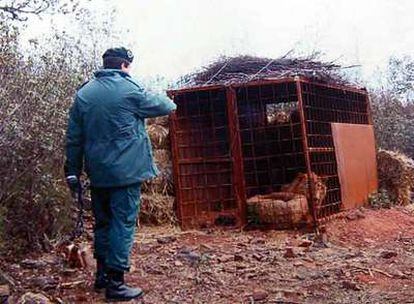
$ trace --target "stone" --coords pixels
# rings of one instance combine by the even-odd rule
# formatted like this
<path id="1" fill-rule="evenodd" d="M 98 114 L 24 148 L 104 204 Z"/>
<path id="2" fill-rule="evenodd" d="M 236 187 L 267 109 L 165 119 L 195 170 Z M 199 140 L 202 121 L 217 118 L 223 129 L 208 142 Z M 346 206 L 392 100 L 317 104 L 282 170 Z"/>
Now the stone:
<path id="1" fill-rule="evenodd" d="M 236 269 L 246 269 L 247 267 L 247 265 L 243 263 L 239 263 L 236 265 Z"/>
<path id="2" fill-rule="evenodd" d="M 351 210 L 346 216 L 347 219 L 351 221 L 353 220 L 362 219 L 360 218 L 365 218 L 365 216 L 361 210 L 357 209 L 353 210 Z"/>
<path id="3" fill-rule="evenodd" d="M 234 257 L 231 255 L 223 254 L 225 255 L 220 255 L 217 259 L 220 263 L 224 263 L 229 262 L 234 260 Z"/>
<path id="4" fill-rule="evenodd" d="M 201 261 L 201 256 L 199 253 L 192 251 L 181 251 L 177 256 L 182 259 L 185 260 L 186 260 L 192 264 L 193 264 L 197 263 Z"/>
<path id="5" fill-rule="evenodd" d="M 43 268 L 47 266 L 47 263 L 44 261 L 30 259 L 26 259 L 22 261 L 20 263 L 23 267 L 28 268 L 34 269 L 35 268 Z"/>
<path id="6" fill-rule="evenodd" d="M 296 273 L 294 276 L 294 278 L 295 278 L 302 281 L 305 280 L 305 276 L 304 276 L 300 274 Z"/>
<path id="7" fill-rule="evenodd" d="M 146 267 L 144 270 L 146 273 L 156 275 L 163 275 L 164 273 L 165 272 L 161 269 L 157 267 Z"/>
<path id="8" fill-rule="evenodd" d="M 356 282 L 346 280 L 342 282 L 342 286 L 347 289 L 349 289 L 357 291 L 361 290 L 361 289 L 357 284 Z"/>
<path id="9" fill-rule="evenodd" d="M 252 245 L 253 244 L 265 244 L 266 242 L 267 241 L 263 238 L 262 238 L 258 237 L 260 238 L 255 238 L 250 241 Z"/>
<path id="10" fill-rule="evenodd" d="M 293 258 L 297 256 L 295 252 L 293 247 L 286 247 L 285 252 L 283 256 L 286 258 Z"/>
<path id="11" fill-rule="evenodd" d="M 244 260 L 244 257 L 240 254 L 235 254 L 234 257 L 234 261 L 239 262 Z"/>
<path id="12" fill-rule="evenodd" d="M 177 240 L 178 239 L 174 236 L 163 236 L 165 237 L 161 237 L 157 238 L 157 242 L 160 244 L 166 244 L 171 243 Z"/>
<path id="13" fill-rule="evenodd" d="M 47 290 L 56 288 L 58 284 L 58 280 L 57 280 L 52 277 L 44 276 L 38 276 L 40 277 L 36 277 L 31 280 L 31 284 L 36 287 L 40 288 L 42 290 Z"/>
<path id="14" fill-rule="evenodd" d="M 53 303 L 44 295 L 39 293 L 36 293 L 28 292 L 24 294 L 18 299 L 17 304 L 49 304 Z"/>
<path id="15" fill-rule="evenodd" d="M 303 239 L 299 244 L 298 246 L 301 247 L 306 247 L 304 248 L 311 247 L 313 245 L 313 241 L 305 239 Z"/>
<path id="16" fill-rule="evenodd" d="M 256 253 L 255 253 L 252 255 L 254 259 L 255 258 L 257 261 L 261 261 L 263 259 L 263 255 Z"/>
<path id="17" fill-rule="evenodd" d="M 174 265 L 178 267 L 184 266 L 183 265 L 183 263 L 177 260 L 177 261 L 174 262 Z"/>
<path id="18" fill-rule="evenodd" d="M 397 256 L 398 254 L 397 252 L 393 251 L 382 251 L 380 255 L 380 257 L 384 258 L 385 259 L 389 259 Z"/>
<path id="19" fill-rule="evenodd" d="M 256 289 L 252 294 L 252 299 L 255 301 L 262 301 L 268 298 L 269 295 L 268 292 L 262 289 Z"/>
<path id="20" fill-rule="evenodd" d="M 201 255 L 195 252 L 190 252 L 187 256 L 188 259 L 192 262 L 197 262 L 201 260 Z"/>

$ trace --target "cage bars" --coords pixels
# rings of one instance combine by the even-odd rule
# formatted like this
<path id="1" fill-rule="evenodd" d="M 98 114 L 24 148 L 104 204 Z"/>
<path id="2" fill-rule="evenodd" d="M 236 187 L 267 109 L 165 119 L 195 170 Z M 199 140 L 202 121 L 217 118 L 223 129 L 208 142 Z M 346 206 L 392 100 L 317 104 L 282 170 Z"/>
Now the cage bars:
<path id="1" fill-rule="evenodd" d="M 302 78 L 287 78 L 283 79 L 252 81 L 248 83 L 225 87 L 216 85 L 192 88 L 169 92 L 178 106 L 177 112 L 171 115 L 171 137 L 177 213 L 182 228 L 218 224 L 242 225 L 246 223 L 246 199 L 257 194 L 266 194 L 280 190 L 282 185 L 291 182 L 298 173 L 315 173 L 322 178 L 327 187 L 326 197 L 320 205 L 310 201 L 309 208 L 315 223 L 336 213 L 341 210 L 341 190 L 331 128 L 333 122 L 360 124 L 371 124 L 370 108 L 366 91 L 347 87 L 314 83 Z M 297 110 L 286 123 L 273 124 L 268 121 L 268 109 L 282 105 L 297 105 Z M 313 193 L 316 189 L 308 189 Z"/>

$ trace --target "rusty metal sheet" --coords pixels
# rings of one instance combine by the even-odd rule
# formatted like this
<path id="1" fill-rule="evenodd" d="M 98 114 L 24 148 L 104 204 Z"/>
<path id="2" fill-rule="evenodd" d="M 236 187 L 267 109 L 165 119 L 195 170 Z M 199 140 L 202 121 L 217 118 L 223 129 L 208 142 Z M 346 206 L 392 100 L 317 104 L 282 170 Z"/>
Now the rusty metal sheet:
<path id="1" fill-rule="evenodd" d="M 371 193 L 377 191 L 378 187 L 375 141 L 373 127 L 372 125 L 347 124 L 341 123 L 332 123 L 332 133 L 334 141 L 335 150 L 338 166 L 338 172 L 341 189 L 341 196 L 344 209 L 350 209 L 361 206 L 367 203 L 368 198 Z"/>

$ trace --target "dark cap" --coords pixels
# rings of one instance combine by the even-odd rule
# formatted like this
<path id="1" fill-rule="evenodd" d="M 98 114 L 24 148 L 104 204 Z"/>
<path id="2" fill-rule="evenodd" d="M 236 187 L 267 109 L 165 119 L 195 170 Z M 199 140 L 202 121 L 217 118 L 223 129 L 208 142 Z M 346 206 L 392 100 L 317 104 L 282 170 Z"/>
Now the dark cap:
<path id="1" fill-rule="evenodd" d="M 103 59 L 109 57 L 115 57 L 124 59 L 132 64 L 134 57 L 131 51 L 123 47 L 118 47 L 120 48 L 111 48 L 105 51 L 105 52 L 102 57 Z"/>

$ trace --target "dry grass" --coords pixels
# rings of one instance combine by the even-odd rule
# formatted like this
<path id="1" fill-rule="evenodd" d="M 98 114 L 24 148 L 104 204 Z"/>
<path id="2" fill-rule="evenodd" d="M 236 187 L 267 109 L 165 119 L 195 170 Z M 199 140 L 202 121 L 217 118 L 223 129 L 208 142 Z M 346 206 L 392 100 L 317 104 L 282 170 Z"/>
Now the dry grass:
<path id="1" fill-rule="evenodd" d="M 171 155 L 169 150 L 163 149 L 158 149 L 153 151 L 155 163 L 160 171 L 160 174 L 155 178 L 144 183 L 142 188 L 142 192 L 150 194 L 156 193 L 164 195 L 174 195 L 174 187 L 173 183 L 172 174 Z"/>
<path id="2" fill-rule="evenodd" d="M 379 150 L 377 155 L 379 184 L 380 188 L 385 190 L 397 204 L 404 205 L 411 203 L 411 192 L 414 187 L 414 160 L 401 153 L 384 150 Z"/>
<path id="3" fill-rule="evenodd" d="M 147 119 L 147 125 L 160 125 L 166 128 L 170 127 L 169 126 L 169 119 L 168 114 L 167 116 L 163 116 L 152 118 Z"/>
<path id="4" fill-rule="evenodd" d="M 174 197 L 157 193 L 148 194 L 144 192 L 141 196 L 140 221 L 140 223 L 147 224 L 157 225 L 170 224 L 176 224 L 176 217 L 174 211 Z"/>
<path id="5" fill-rule="evenodd" d="M 152 124 L 147 126 L 147 131 L 154 149 L 165 149 L 169 147 L 169 130 L 165 127 L 161 125 L 156 124 Z"/>
<path id="6" fill-rule="evenodd" d="M 152 143 L 154 160 L 160 172 L 157 177 L 144 183 L 142 189 L 141 206 L 140 219 L 141 223 L 154 225 L 171 224 L 176 224 L 176 219 L 173 206 L 174 204 L 174 190 L 172 178 L 172 169 L 171 154 L 169 148 L 168 116 L 149 119 L 147 121 L 147 130 Z"/>
<path id="7" fill-rule="evenodd" d="M 247 200 L 249 212 L 257 216 L 260 223 L 271 224 L 278 224 L 281 228 L 285 228 L 302 224 L 307 222 L 309 218 L 308 202 L 305 196 L 293 193 L 278 192 L 265 195 L 257 195 Z"/>
<path id="8" fill-rule="evenodd" d="M 169 169 L 170 169 L 172 165 L 171 162 L 171 154 L 169 150 L 167 149 L 157 149 L 153 151 L 153 154 L 155 162 L 160 170 Z"/>

